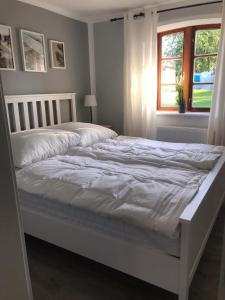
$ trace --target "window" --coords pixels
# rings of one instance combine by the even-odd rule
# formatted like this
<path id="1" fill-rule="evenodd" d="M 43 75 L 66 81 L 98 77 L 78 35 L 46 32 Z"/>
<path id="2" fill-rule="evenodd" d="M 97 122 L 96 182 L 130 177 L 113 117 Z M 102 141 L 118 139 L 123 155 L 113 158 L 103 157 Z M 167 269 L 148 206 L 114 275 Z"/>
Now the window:
<path id="1" fill-rule="evenodd" d="M 160 33 L 158 35 L 158 110 L 177 110 L 177 106 L 176 101 L 177 97 L 176 84 L 177 81 L 182 75 L 184 80 L 184 96 L 187 108 L 190 111 L 209 111 L 211 104 L 213 90 L 215 78 L 216 63 L 220 37 L 220 25 L 201 25 L 203 26 L 188 27 L 176 30 Z"/>

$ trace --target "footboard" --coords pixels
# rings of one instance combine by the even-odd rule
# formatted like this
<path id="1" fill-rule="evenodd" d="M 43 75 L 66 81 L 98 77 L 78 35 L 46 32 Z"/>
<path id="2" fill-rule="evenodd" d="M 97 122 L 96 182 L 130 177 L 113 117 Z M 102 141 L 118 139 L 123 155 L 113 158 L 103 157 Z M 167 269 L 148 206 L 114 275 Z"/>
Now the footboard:
<path id="1" fill-rule="evenodd" d="M 224 180 L 225 176 L 225 153 L 224 153 L 213 170 L 207 177 L 201 186 L 198 193 L 192 201 L 184 211 L 180 218 L 181 228 L 181 255 L 180 272 L 181 274 L 180 278 L 185 282 L 180 282 L 181 294 L 187 294 L 188 290 L 184 291 L 184 286 L 189 287 L 199 262 L 212 229 L 224 199 L 225 191 L 225 184 Z M 188 296 L 182 298 L 180 299 L 186 299 Z"/>

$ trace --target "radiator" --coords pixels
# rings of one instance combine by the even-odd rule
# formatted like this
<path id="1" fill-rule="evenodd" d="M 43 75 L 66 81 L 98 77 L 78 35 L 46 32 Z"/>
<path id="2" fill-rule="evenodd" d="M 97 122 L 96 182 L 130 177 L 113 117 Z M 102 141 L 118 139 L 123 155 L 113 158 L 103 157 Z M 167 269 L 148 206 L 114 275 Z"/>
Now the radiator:
<path id="1" fill-rule="evenodd" d="M 206 143 L 207 139 L 207 129 L 205 128 L 182 127 L 175 127 L 169 126 L 171 127 L 158 127 L 157 130 L 157 140 L 162 141 L 170 142 L 187 143 Z"/>

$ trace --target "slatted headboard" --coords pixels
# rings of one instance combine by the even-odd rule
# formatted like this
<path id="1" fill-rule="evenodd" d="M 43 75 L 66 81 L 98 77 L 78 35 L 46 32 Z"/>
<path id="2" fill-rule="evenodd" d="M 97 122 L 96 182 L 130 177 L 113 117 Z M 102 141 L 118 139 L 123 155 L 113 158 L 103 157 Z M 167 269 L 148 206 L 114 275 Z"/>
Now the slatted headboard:
<path id="1" fill-rule="evenodd" d="M 17 132 L 34 128 L 38 128 L 56 124 L 61 124 L 61 102 L 67 100 L 70 104 L 70 109 L 71 121 L 77 121 L 76 110 L 76 101 L 75 103 L 76 93 L 64 93 L 62 94 L 43 94 L 25 95 L 5 96 L 6 108 L 9 126 L 11 132 Z"/>

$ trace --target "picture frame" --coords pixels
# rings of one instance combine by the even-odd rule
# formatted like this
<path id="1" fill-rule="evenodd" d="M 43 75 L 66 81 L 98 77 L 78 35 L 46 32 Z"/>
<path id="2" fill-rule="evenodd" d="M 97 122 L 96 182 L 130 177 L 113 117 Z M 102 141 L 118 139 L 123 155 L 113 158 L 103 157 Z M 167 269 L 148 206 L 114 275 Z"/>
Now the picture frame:
<path id="1" fill-rule="evenodd" d="M 51 67 L 51 68 L 56 69 L 66 69 L 66 65 L 65 50 L 65 46 L 64 42 L 55 40 L 51 40 L 49 41 L 50 49 Z"/>
<path id="2" fill-rule="evenodd" d="M 2 25 L 0 25 L 0 70 L 15 71 L 16 69 L 14 51 L 12 34 L 12 31 L 10 26 Z"/>
<path id="3" fill-rule="evenodd" d="M 22 54 L 24 71 L 29 72 L 38 72 L 40 73 L 47 72 L 46 56 L 45 39 L 44 34 L 26 30 L 22 29 L 20 30 L 21 44 Z"/>

